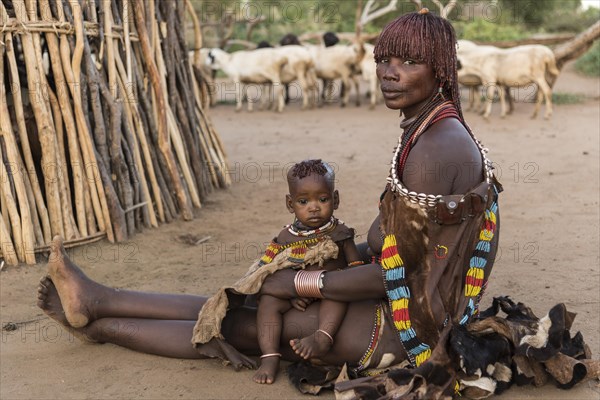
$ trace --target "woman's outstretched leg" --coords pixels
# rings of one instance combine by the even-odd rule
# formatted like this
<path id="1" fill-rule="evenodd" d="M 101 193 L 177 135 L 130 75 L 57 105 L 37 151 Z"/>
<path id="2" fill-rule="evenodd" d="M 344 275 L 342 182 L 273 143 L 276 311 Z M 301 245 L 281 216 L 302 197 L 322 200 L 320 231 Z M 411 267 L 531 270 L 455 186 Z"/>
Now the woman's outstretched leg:
<path id="1" fill-rule="evenodd" d="M 203 358 L 193 346 L 191 342 L 195 321 L 179 320 L 164 320 L 129 318 L 102 318 L 91 323 L 82 330 L 89 339 L 102 343 L 110 343 L 133 350 L 145 353 L 174 358 L 189 359 L 196 359 Z"/>
<path id="2" fill-rule="evenodd" d="M 73 328 L 68 322 L 56 287 L 48 276 L 41 280 L 38 290 L 38 305 L 47 315 L 67 328 L 78 338 L 84 341 L 103 343 L 110 343 L 145 353 L 177 358 L 200 358 L 200 354 L 192 346 L 191 339 L 195 321 L 181 320 L 148 319 L 130 318 L 103 318 L 93 321 L 81 328 Z"/>
<path id="3" fill-rule="evenodd" d="M 103 318 L 140 318 L 174 320 L 186 320 L 195 321 L 199 311 L 207 298 L 199 296 L 179 295 L 138 292 L 115 289 L 102 285 L 88 278 L 79 267 L 72 263 L 63 247 L 62 238 L 58 236 L 53 239 L 48 266 L 48 273 L 58 292 L 66 320 L 72 327 L 77 328 L 83 327 L 95 320 Z"/>
<path id="4" fill-rule="evenodd" d="M 50 277 L 45 277 L 41 280 L 38 290 L 38 306 L 50 317 L 64 326 L 76 337 L 87 342 L 109 343 L 144 353 L 176 358 L 196 359 L 205 357 L 194 348 L 191 342 L 195 321 L 189 320 L 146 319 L 140 318 L 103 318 L 92 321 L 83 328 L 73 328 L 66 318 L 58 292 Z M 230 332 L 232 326 L 237 328 L 236 334 L 228 333 L 227 337 L 236 337 L 236 342 L 253 353 L 257 350 L 255 330 L 239 329 L 240 327 L 247 326 L 249 321 L 255 321 L 255 313 L 247 313 L 227 323 Z M 205 345 L 203 354 L 215 357 L 219 356 L 223 349 L 218 343 L 210 343 Z M 254 361 L 242 355 L 231 361 L 236 368 L 246 367 L 250 368 L 254 366 Z M 237 333 L 242 333 L 249 336 L 241 339 Z"/>

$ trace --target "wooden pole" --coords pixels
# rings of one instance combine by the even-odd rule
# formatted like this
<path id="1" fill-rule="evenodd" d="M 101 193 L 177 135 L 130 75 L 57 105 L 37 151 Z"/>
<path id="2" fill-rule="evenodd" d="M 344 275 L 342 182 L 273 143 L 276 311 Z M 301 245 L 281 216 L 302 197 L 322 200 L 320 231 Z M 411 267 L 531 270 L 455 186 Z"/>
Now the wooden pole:
<path id="1" fill-rule="evenodd" d="M 34 114 L 42 151 L 42 171 L 46 172 L 55 170 L 57 163 L 54 144 L 55 138 L 55 133 L 53 128 L 52 121 L 46 102 L 42 101 L 32 101 L 31 104 Z M 21 35 L 21 40 L 27 73 L 27 79 L 29 88 L 35 92 L 45 80 L 42 77 L 43 73 L 39 67 L 32 37 L 39 36 L 39 33 L 30 33 L 32 34 Z M 64 236 L 58 181 L 57 177 L 45 176 L 44 180 L 51 228 L 53 235 L 58 234 Z M 26 24 L 29 20 L 26 14 L 25 3 L 21 0 L 14 0 L 13 3 L 16 14 L 16 18 L 19 23 Z M 42 95 L 37 98 L 43 99 Z M 30 229 L 24 226 L 23 229 Z M 36 94 L 40 95 L 39 90 Z"/>
<path id="2" fill-rule="evenodd" d="M 147 207 L 149 214 L 150 222 L 152 226 L 157 227 L 158 225 L 154 208 L 151 202 L 151 197 L 144 171 L 140 149 L 140 144 L 144 151 L 148 168 L 147 172 L 150 178 L 151 184 L 154 190 L 155 196 L 157 199 L 157 204 L 161 204 L 160 192 L 153 169 L 151 160 L 149 160 L 149 154 L 144 147 L 147 147 L 144 134 L 139 132 L 142 127 L 137 114 L 138 111 L 132 99 L 125 98 L 125 113 L 129 124 L 131 132 L 137 134 L 137 138 L 143 137 L 143 143 L 136 141 L 136 135 L 134 134 L 132 138 L 135 142 L 133 148 L 134 159 L 139 172 L 141 187 L 142 185 L 143 200 L 148 202 Z M 133 94 L 128 92 L 122 77 L 128 77 L 118 53 L 115 58 L 117 67 L 120 73 L 120 83 L 124 93 Z"/>
<path id="3" fill-rule="evenodd" d="M 158 146 L 166 161 L 172 184 L 174 185 L 179 206 L 184 220 L 190 220 L 194 217 L 182 184 L 169 141 L 169 135 L 166 115 L 164 111 L 166 108 L 163 89 L 161 85 L 159 73 L 153 58 L 153 54 L 151 49 L 144 18 L 144 9 L 142 0 L 133 0 L 135 20 L 143 56 L 152 86 L 154 91 L 158 111 Z"/>
<path id="4" fill-rule="evenodd" d="M 115 240 L 113 231 L 104 188 L 102 180 L 99 176 L 100 162 L 96 157 L 83 110 L 80 88 L 81 87 L 80 74 L 81 61 L 84 48 L 83 29 L 81 10 L 77 2 L 72 10 L 76 41 L 72 57 L 69 61 L 70 53 L 70 47 L 66 37 L 61 38 L 61 53 L 63 60 L 63 67 L 68 81 L 74 82 L 69 86 L 74 104 L 75 118 L 85 164 L 85 170 L 88 180 L 91 197 L 100 231 L 106 231 L 108 240 L 113 243 Z M 56 2 L 61 8 L 61 1 Z"/>
<path id="5" fill-rule="evenodd" d="M 22 227 L 21 219 L 16 204 L 16 202 L 12 193 L 10 182 L 10 177 L 4 163 L 2 152 L 0 149 L 0 199 L 5 207 L 9 218 L 10 225 L 12 228 L 14 243 L 14 247 L 16 250 L 16 257 L 21 261 L 25 261 L 25 246 L 23 242 Z M 4 134 L 3 129 L 1 134 Z"/>
<path id="6" fill-rule="evenodd" d="M 17 265 L 19 261 L 11 237 L 7 228 L 4 221 L 4 215 L 0 220 L 0 237 L 2 238 L 0 241 L 0 252 L 3 258 L 4 258 L 8 265 Z M 1 192 L 1 186 L 0 189 Z"/>
<path id="7" fill-rule="evenodd" d="M 88 229 L 86 221 L 86 203 L 84 199 L 84 177 L 83 164 L 77 137 L 77 130 L 74 119 L 71 104 L 69 97 L 61 60 L 61 53 L 58 38 L 55 33 L 47 33 L 46 37 L 52 69 L 57 90 L 57 98 L 60 108 L 67 138 L 67 146 L 69 150 L 69 155 L 71 170 L 71 175 L 73 182 L 73 189 L 76 219 L 79 232 L 84 236 L 88 236 Z M 40 0 L 40 5 L 43 10 L 49 10 L 49 5 L 48 0 Z M 42 12 L 42 18 L 47 21 L 51 21 L 51 15 L 46 12 Z M 46 244 L 52 240 L 52 236 L 45 236 Z"/>
<path id="8" fill-rule="evenodd" d="M 17 126 L 21 143 L 21 148 L 25 161 L 27 173 L 29 174 L 30 180 L 35 198 L 35 204 L 40 218 L 44 236 L 44 240 L 47 242 L 51 241 L 52 235 L 48 213 L 39 183 L 32 155 L 28 136 L 25 124 L 25 118 L 23 108 L 23 101 L 20 90 L 21 86 L 15 56 L 14 49 L 11 44 L 6 50 L 6 58 L 8 62 L 9 75 L 11 84 L 14 89 L 12 94 Z M 10 33 L 5 36 L 5 43 L 12 43 L 12 37 Z"/>

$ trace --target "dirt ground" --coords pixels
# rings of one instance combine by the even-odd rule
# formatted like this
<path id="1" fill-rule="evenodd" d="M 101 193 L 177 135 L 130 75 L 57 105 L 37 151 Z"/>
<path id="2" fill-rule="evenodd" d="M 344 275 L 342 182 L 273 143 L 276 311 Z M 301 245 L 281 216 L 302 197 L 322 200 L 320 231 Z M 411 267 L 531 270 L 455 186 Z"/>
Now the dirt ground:
<path id="1" fill-rule="evenodd" d="M 121 288 L 140 290 L 211 295 L 216 288 L 241 276 L 275 233 L 291 219 L 283 204 L 286 187 L 282 173 L 289 164 L 305 158 L 322 158 L 336 165 L 341 204 L 337 216 L 356 228 L 361 242 L 377 209 L 377 199 L 385 183 L 391 155 L 399 133 L 397 113 L 380 105 L 374 110 L 349 106 L 343 109 L 336 104 L 304 112 L 296 102 L 279 115 L 273 112 L 235 113 L 232 105 L 221 105 L 209 111 L 228 152 L 233 187 L 212 193 L 191 223 L 180 221 L 138 234 L 128 242 L 116 245 L 103 242 L 71 250 L 69 254 L 93 279 Z M 563 301 L 568 309 L 578 313 L 572 333 L 581 330 L 596 359 L 600 353 L 599 162 L 600 104 L 600 79 L 582 78 L 568 69 L 561 74 L 555 90 L 565 93 L 582 93 L 588 97 L 583 104 L 557 105 L 550 121 L 529 119 L 534 105 L 517 103 L 515 114 L 501 120 L 499 106 L 495 104 L 490 123 L 473 113 L 466 113 L 467 121 L 488 148 L 505 189 L 499 201 L 502 212 L 501 248 L 483 306 L 489 305 L 493 295 L 507 295 L 530 306 L 541 317 L 554 305 Z M 268 387 L 251 383 L 252 371 L 236 372 L 215 360 L 190 361 L 149 356 L 113 346 L 82 344 L 36 308 L 35 288 L 44 271 L 44 264 L 33 266 L 5 267 L 0 274 L 0 319 L 3 325 L 9 322 L 27 322 L 14 331 L 2 331 L 0 398 L 5 399 L 128 399 L 133 398 L 280 399 L 301 398 L 282 373 L 276 383 Z M 598 382 L 586 382 L 567 392 L 548 385 L 542 388 L 513 388 L 498 399 L 600 399 Z M 184 233 L 211 240 L 195 247 L 175 239 Z M 332 399 L 331 391 L 321 397 Z"/>

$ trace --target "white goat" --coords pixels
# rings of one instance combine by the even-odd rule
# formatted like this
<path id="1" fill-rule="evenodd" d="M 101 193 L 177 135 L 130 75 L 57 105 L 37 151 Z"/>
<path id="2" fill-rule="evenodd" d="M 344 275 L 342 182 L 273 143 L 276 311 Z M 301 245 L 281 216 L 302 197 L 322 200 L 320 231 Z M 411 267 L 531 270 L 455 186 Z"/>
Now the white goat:
<path id="1" fill-rule="evenodd" d="M 358 64 L 360 63 L 365 53 L 362 45 L 338 45 L 327 47 L 311 45 L 306 45 L 313 58 L 317 77 L 326 81 L 332 81 L 337 79 L 341 79 L 344 89 L 341 105 L 343 107 L 347 104 L 350 96 L 350 92 L 351 82 L 353 82 L 356 92 L 356 106 L 360 105 L 359 87 L 359 83 L 354 73 L 360 68 Z M 332 87 L 328 84 L 326 97 L 329 99 L 331 96 Z"/>
<path id="2" fill-rule="evenodd" d="M 457 56 L 458 58 L 458 82 L 469 89 L 469 105 L 465 110 L 473 110 L 477 112 L 481 112 L 481 97 L 479 93 L 479 89 L 482 85 L 481 76 L 469 72 L 473 71 L 459 71 L 463 68 L 461 59 L 462 61 L 469 57 L 470 52 L 474 51 L 478 54 L 488 51 L 492 51 L 499 50 L 499 48 L 492 46 L 480 46 L 469 40 L 458 40 Z M 512 102 L 509 97 L 510 108 L 509 113 L 512 111 Z"/>
<path id="3" fill-rule="evenodd" d="M 360 64 L 362 78 L 368 83 L 370 98 L 370 109 L 374 109 L 380 97 L 381 92 L 379 82 L 376 71 L 376 65 L 374 55 L 374 45 L 366 43 L 364 44 L 365 54 Z"/>
<path id="4" fill-rule="evenodd" d="M 314 61 L 308 49 L 303 46 L 297 45 L 287 45 L 272 49 L 277 53 L 286 57 L 288 62 L 281 71 L 281 83 L 288 84 L 297 79 L 302 93 L 302 109 L 313 106 L 318 96 L 318 89 L 317 80 L 314 68 Z"/>
<path id="5" fill-rule="evenodd" d="M 224 71 L 235 84 L 236 106 L 236 111 L 240 111 L 242 107 L 242 84 L 269 84 L 273 85 L 274 95 L 277 100 L 277 111 L 281 112 L 285 105 L 281 83 L 281 74 L 283 67 L 287 64 L 288 60 L 286 56 L 276 51 L 272 48 L 265 48 L 248 51 L 238 51 L 230 54 L 218 48 L 210 49 L 208 56 L 207 63 L 214 69 L 220 69 Z M 252 106 L 255 99 L 248 98 L 248 111 L 252 111 Z"/>
<path id="6" fill-rule="evenodd" d="M 212 107 L 216 104 L 217 100 L 216 91 L 216 85 L 214 81 L 213 76 L 214 71 L 210 66 L 208 62 L 208 55 L 211 49 L 207 48 L 201 48 L 198 53 L 198 62 L 196 62 L 196 53 L 193 49 L 188 52 L 188 56 L 193 65 L 198 68 L 201 72 L 203 76 L 202 77 L 206 80 L 207 92 L 209 97 L 208 106 Z"/>
<path id="7" fill-rule="evenodd" d="M 535 83 L 538 87 L 537 100 L 532 118 L 536 117 L 541 105 L 542 100 L 545 99 L 546 107 L 545 118 L 549 118 L 552 113 L 551 89 L 546 80 L 546 74 L 557 76 L 559 72 L 556 66 L 554 54 L 548 47 L 540 45 L 527 45 L 506 49 L 495 49 L 490 46 L 479 46 L 463 53 L 458 56 L 461 67 L 458 72 L 459 81 L 471 75 L 478 77 L 486 88 L 487 93 L 485 110 L 483 116 L 487 119 L 491 112 L 492 102 L 497 86 L 514 87 L 522 87 Z M 502 108 L 501 116 L 505 117 L 506 113 L 505 95 L 504 90 L 498 90 Z"/>

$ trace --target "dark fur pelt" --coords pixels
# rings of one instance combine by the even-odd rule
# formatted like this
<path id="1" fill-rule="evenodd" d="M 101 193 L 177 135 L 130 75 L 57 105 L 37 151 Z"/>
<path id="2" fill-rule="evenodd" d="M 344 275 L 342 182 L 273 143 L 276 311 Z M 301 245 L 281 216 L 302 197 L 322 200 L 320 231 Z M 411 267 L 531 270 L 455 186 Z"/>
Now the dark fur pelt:
<path id="1" fill-rule="evenodd" d="M 464 326 L 458 325 L 453 327 L 450 342 L 450 351 L 460 367 L 459 375 L 466 397 L 475 398 L 481 398 L 486 397 L 493 393 L 500 394 L 510 386 L 512 381 L 512 355 L 510 342 L 503 336 L 493 332 L 484 336 L 472 335 Z M 481 390 L 481 382 L 489 386 L 489 390 Z"/>
<path id="2" fill-rule="evenodd" d="M 494 298 L 492 307 L 480 313 L 477 320 L 467 326 L 468 334 L 472 336 L 472 340 L 483 345 L 483 347 L 468 346 L 476 350 L 469 350 L 464 346 L 454 346 L 453 349 L 465 359 L 470 359 L 463 365 L 501 364 L 512 370 L 512 377 L 507 383 L 542 385 L 552 379 L 559 388 L 568 389 L 584 379 L 598 378 L 597 361 L 591 360 L 591 354 L 579 331 L 572 339 L 569 331 L 576 315 L 568 311 L 562 303 L 551 308 L 546 316 L 539 318 L 524 304 L 513 302 L 508 296 Z M 489 373 L 496 383 L 495 392 L 498 393 L 508 387 Z M 503 340 L 507 342 L 510 350 L 509 357 L 506 356 L 506 347 L 497 345 Z M 496 315 L 501 311 L 507 315 L 503 318 Z M 469 373 L 463 367 L 463 372 Z"/>
<path id="3" fill-rule="evenodd" d="M 301 393 L 317 395 L 324 389 L 333 389 L 334 383 L 340 373 L 341 369 L 340 367 L 327 366 L 317 366 L 304 361 L 291 363 L 287 368 L 287 372 L 290 383 L 296 387 Z"/>

